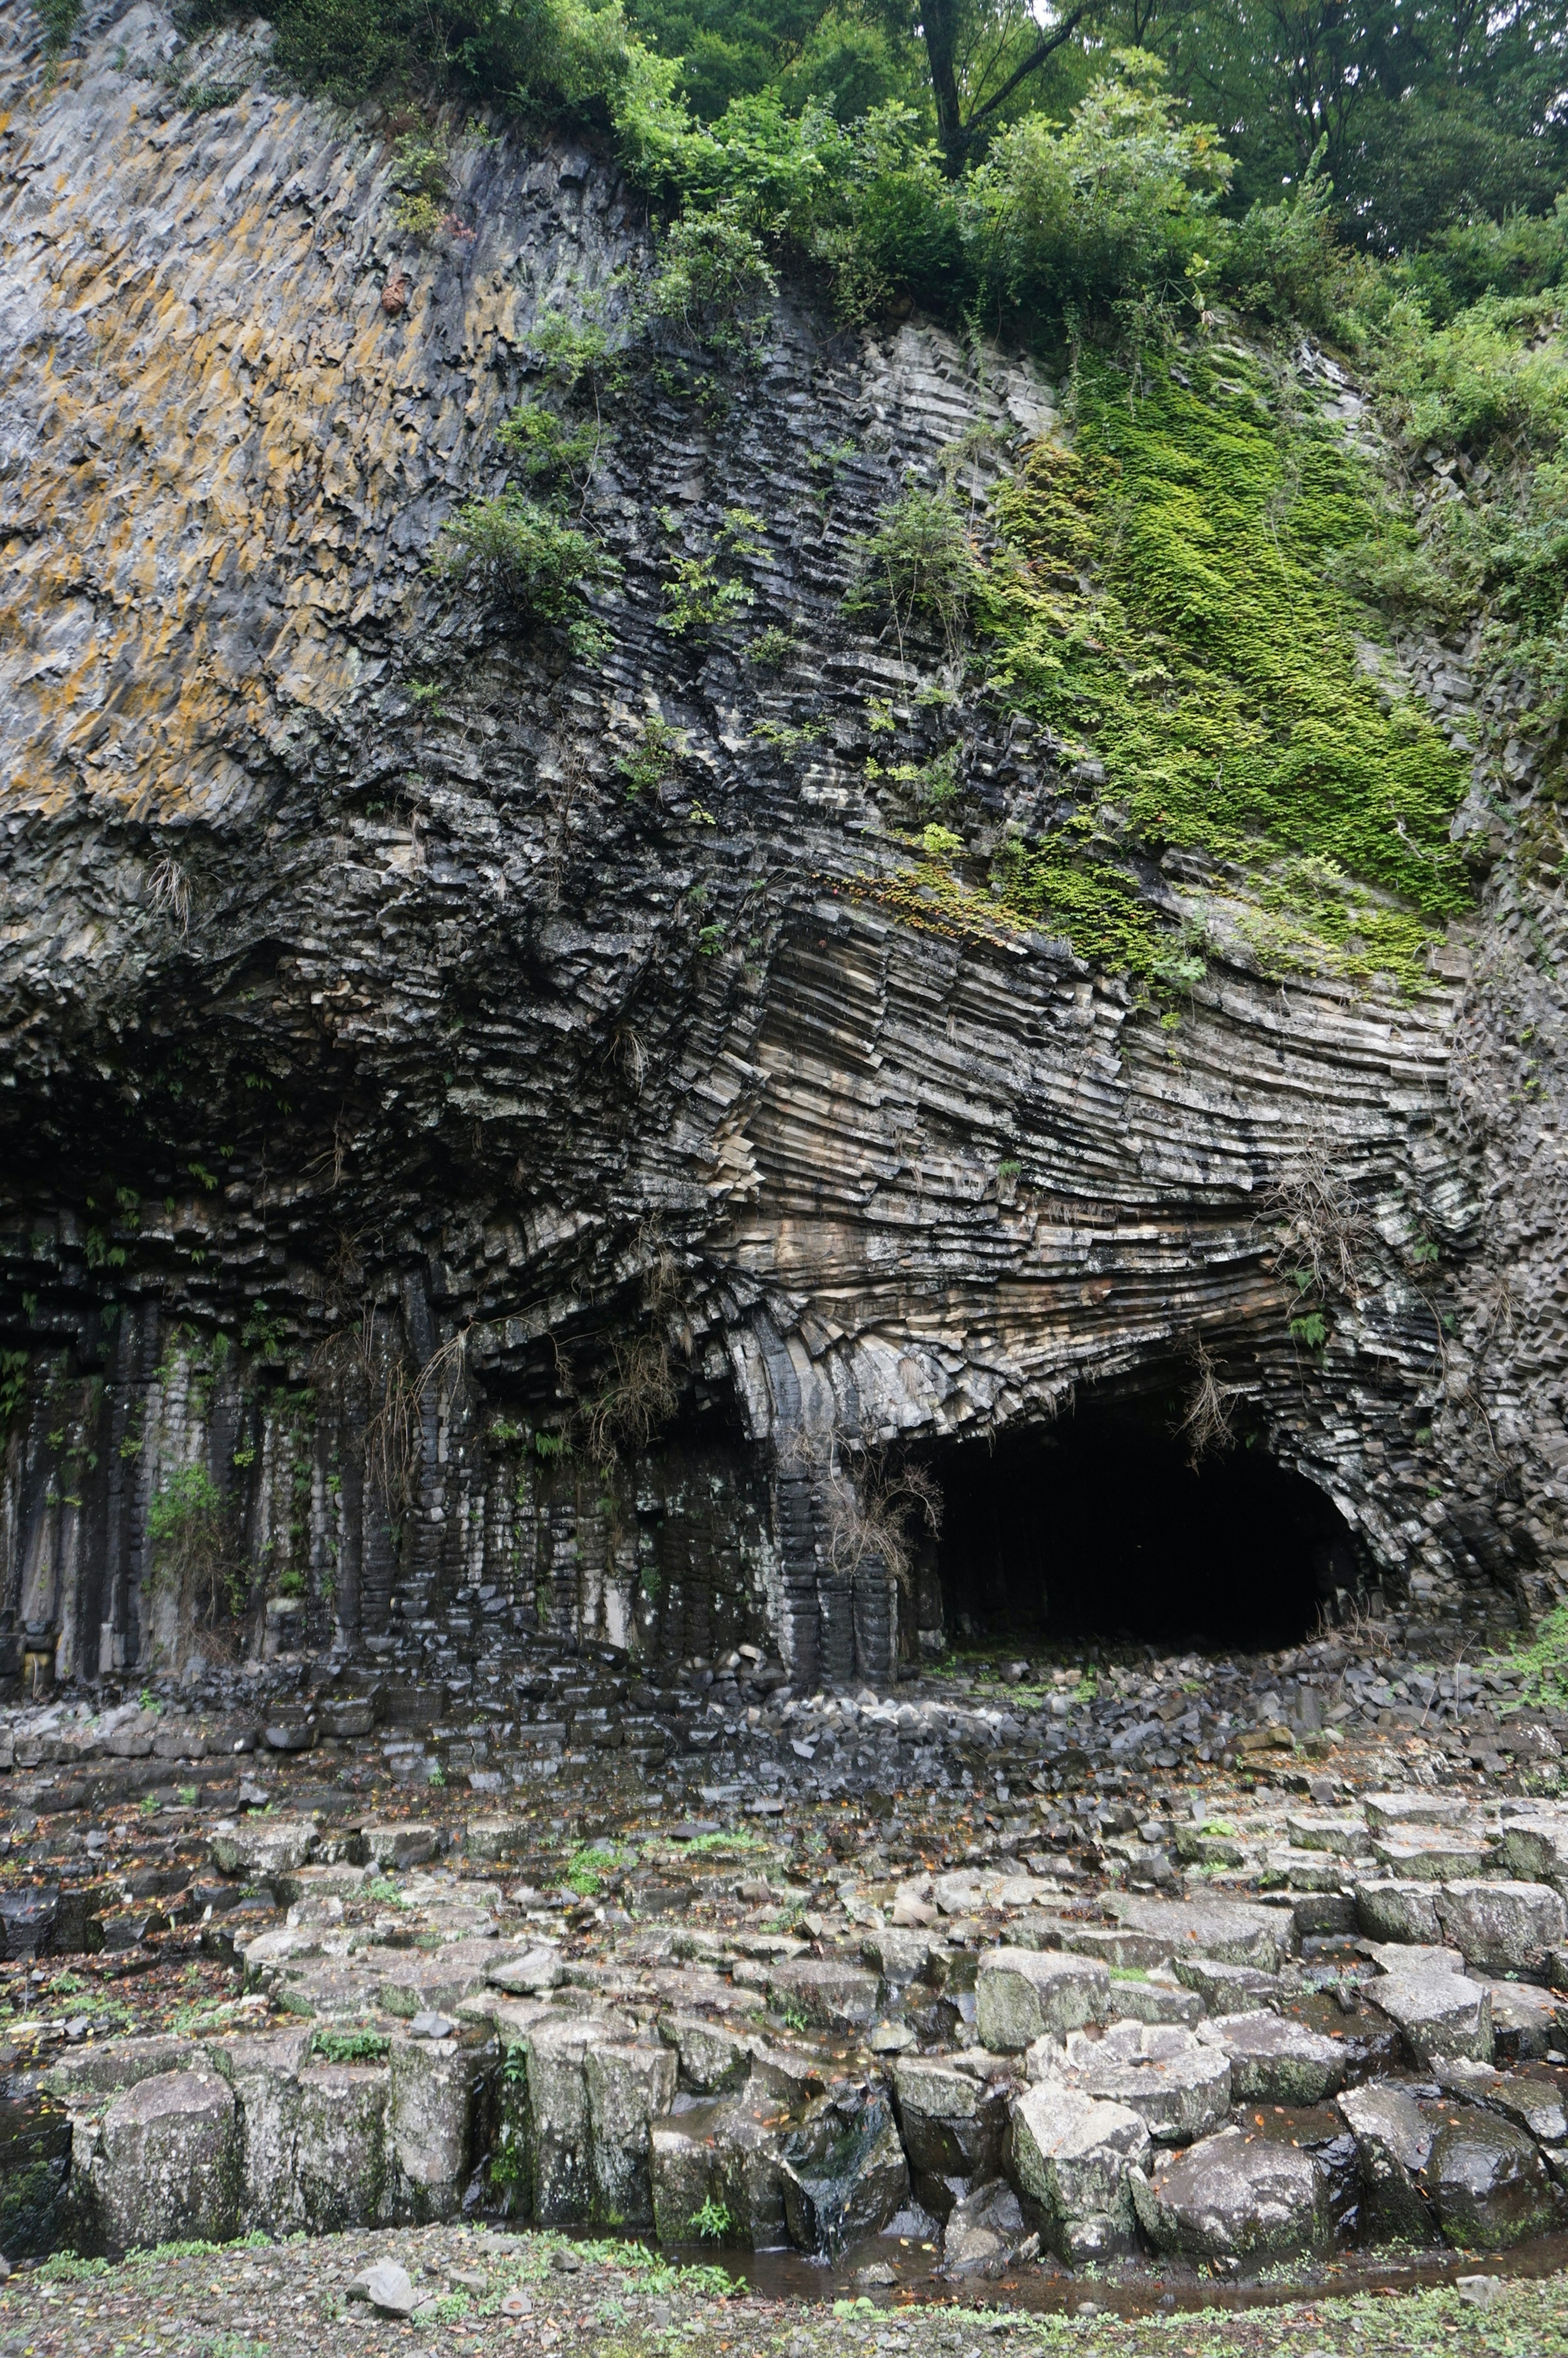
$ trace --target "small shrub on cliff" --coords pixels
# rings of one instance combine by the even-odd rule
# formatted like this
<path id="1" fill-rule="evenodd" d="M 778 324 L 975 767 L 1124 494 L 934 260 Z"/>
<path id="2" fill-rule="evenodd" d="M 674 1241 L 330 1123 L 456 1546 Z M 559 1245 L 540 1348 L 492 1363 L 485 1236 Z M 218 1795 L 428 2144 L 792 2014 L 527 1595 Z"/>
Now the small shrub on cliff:
<path id="1" fill-rule="evenodd" d="M 394 152 L 394 180 L 398 192 L 393 205 L 393 217 L 397 228 L 423 242 L 434 236 L 446 219 L 449 204 L 449 144 L 444 132 L 428 133 L 419 128 L 398 138 Z"/>
<path id="2" fill-rule="evenodd" d="M 35 12 L 44 28 L 46 54 L 52 61 L 61 56 L 74 35 L 81 15 L 81 0 L 34 0 Z"/>
<path id="3" fill-rule="evenodd" d="M 665 627 L 678 634 L 709 631 L 738 610 L 753 603 L 753 591 L 733 573 L 738 561 L 762 552 L 763 519 L 741 508 L 727 509 L 723 523 L 708 556 L 674 558 L 664 591 L 666 611 L 661 619 Z"/>
<path id="4" fill-rule="evenodd" d="M 467 502 L 443 526 L 431 558 L 432 568 L 443 578 L 461 579 L 476 572 L 492 578 L 519 609 L 536 620 L 566 625 L 578 644 L 587 620 L 580 595 L 585 584 L 612 578 L 621 568 L 589 535 L 563 523 L 556 514 L 519 492 L 510 490 L 494 498 Z"/>
<path id="5" fill-rule="evenodd" d="M 551 409 L 527 402 L 520 404 L 500 427 L 497 438 L 503 448 L 515 455 L 531 481 L 552 490 L 567 482 L 578 488 L 587 483 L 597 460 L 601 437 L 597 421 L 584 421 L 572 427 Z"/>
<path id="6" fill-rule="evenodd" d="M 959 511 L 951 495 L 911 489 L 901 501 L 880 511 L 877 530 L 860 545 L 860 578 L 844 603 L 850 614 L 881 611 L 891 614 L 902 649 L 904 633 L 919 617 L 937 623 L 950 653 L 956 653 L 968 622 L 970 602 L 981 579 L 981 566 Z"/>
<path id="7" fill-rule="evenodd" d="M 243 1605 L 243 1575 L 232 1560 L 225 1500 L 207 1468 L 197 1464 L 177 1470 L 159 1488 L 149 1505 L 146 1529 L 154 1585 L 172 1584 L 194 1617 L 211 1625 L 222 1606 L 237 1614 Z"/>
<path id="8" fill-rule="evenodd" d="M 748 344 L 747 326 L 759 306 L 776 293 L 778 282 L 757 236 L 727 207 L 711 213 L 688 215 L 674 222 L 663 242 L 658 263 L 643 293 L 643 307 L 648 316 L 675 328 L 689 341 L 716 350 L 734 351 Z"/>

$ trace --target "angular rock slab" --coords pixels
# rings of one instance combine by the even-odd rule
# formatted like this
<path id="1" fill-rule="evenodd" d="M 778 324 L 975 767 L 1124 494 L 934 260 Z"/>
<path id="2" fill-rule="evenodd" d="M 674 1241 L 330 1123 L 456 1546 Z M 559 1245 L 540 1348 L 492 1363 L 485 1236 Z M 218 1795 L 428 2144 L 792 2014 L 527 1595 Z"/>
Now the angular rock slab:
<path id="1" fill-rule="evenodd" d="M 1089 2095 L 1129 2108 L 1142 2119 L 1155 2142 L 1185 2146 L 1207 2135 L 1222 2123 L 1231 2103 L 1231 2073 L 1227 2058 L 1183 2028 L 1123 2022 L 1114 2025 L 1098 2042 L 1078 2034 L 1069 2039 L 1062 2076 Z"/>
<path id="2" fill-rule="evenodd" d="M 983 2180 L 994 2178 L 1001 2167 L 1007 2137 L 1007 2102 L 1004 2089 L 988 2086 L 940 2061 L 911 2059 L 898 2062 L 893 2074 L 894 2101 L 910 2166 L 918 2174 Z"/>
<path id="3" fill-rule="evenodd" d="M 1199 1955 L 1274 1974 L 1293 1942 L 1293 1925 L 1288 1912 L 1224 1898 L 1174 1902 L 1108 1893 L 1104 1905 L 1122 1928 L 1161 1942 L 1169 1956 Z"/>
<path id="4" fill-rule="evenodd" d="M 89 2175 L 99 2237 L 113 2250 L 145 2247 L 177 2240 L 227 2241 L 237 2233 L 241 2160 L 239 2130 L 233 2090 L 214 2072 L 189 2071 L 161 2074 L 140 2082 L 115 2097 L 103 2119 Z"/>
<path id="5" fill-rule="evenodd" d="M 1138 2217 L 1157 2249 L 1194 2260 L 1283 2260 L 1327 2251 L 1332 2240 L 1327 2182 L 1322 2165 L 1311 2154 L 1230 2126 L 1188 2148 L 1148 2177 L 1139 2171 L 1130 2181 Z"/>
<path id="6" fill-rule="evenodd" d="M 1387 1877 L 1358 1879 L 1354 1887 L 1358 1929 L 1368 1939 L 1383 1942 L 1410 1942 L 1439 1946 L 1444 1937 L 1437 1912 L 1437 1891 L 1433 1883 Z"/>
<path id="7" fill-rule="evenodd" d="M 220 1823 L 209 1839 L 213 1863 L 225 1874 L 265 1880 L 276 1874 L 286 1874 L 304 1865 L 314 1855 L 319 1838 L 313 1820 L 302 1817 L 283 1818 L 250 1817 L 234 1823 Z"/>
<path id="8" fill-rule="evenodd" d="M 1011 2173 L 1021 2191 L 1037 2206 L 1043 2217 L 1044 2240 L 1060 2259 L 1076 2266 L 1109 2257 L 1128 2248 L 1136 2223 L 1130 2172 L 1142 2164 L 1150 2150 L 1150 2134 L 1141 2115 L 1123 2105 L 1094 2098 L 1064 2084 L 1044 2083 L 1027 2090 L 1014 2106 L 1010 2149 Z"/>
<path id="9" fill-rule="evenodd" d="M 1109 2011 L 1109 1974 L 1106 1965 L 1094 1958 L 1057 1952 L 1002 1948 L 980 1958 L 976 1983 L 976 2023 L 982 2044 L 994 2052 L 1020 2053 L 1043 2035 L 1061 2035 L 1106 2019 Z"/>
<path id="10" fill-rule="evenodd" d="M 676 2098 L 677 2060 L 669 2048 L 630 2041 L 608 2041 L 589 2048 L 586 2061 L 595 2223 L 603 2226 L 639 2228 L 654 2224 L 651 2169 L 651 2131 L 654 2119 L 665 2115 Z"/>
<path id="11" fill-rule="evenodd" d="M 881 1990 L 878 1974 L 838 1960 L 801 1957 L 784 1961 L 773 1970 L 766 1987 L 769 2003 L 782 2011 L 798 2011 L 810 2023 L 828 2029 L 864 2028 L 875 2019 Z"/>
<path id="12" fill-rule="evenodd" d="M 1553 1952 L 1568 1942 L 1568 1908 L 1560 1893 L 1542 1882 L 1474 1878 L 1444 1883 L 1436 1897 L 1436 1911 L 1445 1942 L 1462 1952 L 1467 1967 L 1495 1974 L 1512 1972 L 1540 1974 Z"/>
<path id="13" fill-rule="evenodd" d="M 1559 2217 L 1548 2169 L 1532 2138 L 1520 2127 L 1487 2111 L 1466 2107 L 1437 2130 L 1427 2166 L 1426 2186 L 1443 2232 L 1451 2242 L 1467 2247 L 1503 2249 L 1552 2226 Z"/>
<path id="14" fill-rule="evenodd" d="M 834 2259 L 852 2242 L 881 2232 L 909 2197 L 909 2176 L 903 2148 L 886 2100 L 874 2096 L 841 2108 L 827 2098 L 814 2107 L 806 2122 L 782 2139 L 784 2208 L 791 2239 L 800 2250 Z"/>
<path id="15" fill-rule="evenodd" d="M 1032 2238 L 1014 2189 L 999 2178 L 979 2185 L 956 2203 L 945 2224 L 942 2247 L 944 2270 L 949 2275 L 1000 2278 Z M 1039 2237 L 1033 2236 L 1032 2248 L 1038 2251 Z"/>
<path id="16" fill-rule="evenodd" d="M 1347 2060 L 1340 2045 L 1298 2022 L 1266 2011 L 1217 2017 L 1198 2027 L 1197 2039 L 1225 2055 L 1230 2065 L 1233 2103 L 1271 2103 L 1295 2107 L 1314 2106 L 1338 2092 L 1346 2078 Z"/>
<path id="17" fill-rule="evenodd" d="M 1439 2056 L 1462 2057 L 1483 2062 L 1491 2061 L 1493 2039 L 1489 1995 L 1483 1985 L 1420 1961 L 1387 1973 L 1365 1988 L 1366 1998 L 1400 2029 L 1417 2064 L 1429 2065 Z"/>
<path id="18" fill-rule="evenodd" d="M 1401 2239 L 1417 2244 L 1434 2240 L 1438 2230 L 1419 2183 L 1431 2152 L 1435 2129 L 1408 2089 L 1398 2082 L 1374 2082 L 1340 2094 L 1336 2105 L 1356 2140 L 1369 2234 L 1377 2241 Z"/>

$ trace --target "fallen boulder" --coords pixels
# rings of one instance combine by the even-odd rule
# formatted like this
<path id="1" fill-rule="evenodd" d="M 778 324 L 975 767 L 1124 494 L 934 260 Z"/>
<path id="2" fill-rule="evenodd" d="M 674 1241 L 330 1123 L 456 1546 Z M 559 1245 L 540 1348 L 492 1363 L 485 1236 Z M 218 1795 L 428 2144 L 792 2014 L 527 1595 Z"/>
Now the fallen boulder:
<path id="1" fill-rule="evenodd" d="M 1332 2239 L 1326 2178 L 1321 2165 L 1309 2152 L 1229 2126 L 1155 2168 L 1151 2177 L 1136 2171 L 1130 2182 L 1138 2217 L 1157 2249 L 1198 2262 L 1217 2260 L 1282 2260 L 1327 2251 Z"/>

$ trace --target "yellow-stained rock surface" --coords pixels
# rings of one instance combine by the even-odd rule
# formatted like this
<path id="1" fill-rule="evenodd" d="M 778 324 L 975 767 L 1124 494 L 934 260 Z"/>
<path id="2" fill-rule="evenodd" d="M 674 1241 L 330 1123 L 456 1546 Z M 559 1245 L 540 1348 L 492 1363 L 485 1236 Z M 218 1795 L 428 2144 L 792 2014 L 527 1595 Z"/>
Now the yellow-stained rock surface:
<path id="1" fill-rule="evenodd" d="M 603 275 L 604 218 L 615 202 L 579 155 L 542 153 L 523 171 L 504 143 L 474 130 L 451 150 L 452 226 L 424 245 L 396 229 L 388 143 L 258 79 L 267 36 L 254 27 L 182 52 L 163 12 L 136 4 L 49 83 L 31 7 L 8 0 L 0 12 L 0 244 L 4 245 L 0 529 L 0 795 L 15 808 L 57 811 L 73 797 L 142 820 L 234 817 L 251 785 L 240 761 L 265 747 L 286 758 L 293 733 L 338 720 L 375 667 L 346 629 L 406 627 L 439 520 L 473 487 L 479 455 L 514 391 L 515 358 L 536 308 Z M 186 102 L 192 85 L 244 84 L 235 103 L 198 113 Z"/>

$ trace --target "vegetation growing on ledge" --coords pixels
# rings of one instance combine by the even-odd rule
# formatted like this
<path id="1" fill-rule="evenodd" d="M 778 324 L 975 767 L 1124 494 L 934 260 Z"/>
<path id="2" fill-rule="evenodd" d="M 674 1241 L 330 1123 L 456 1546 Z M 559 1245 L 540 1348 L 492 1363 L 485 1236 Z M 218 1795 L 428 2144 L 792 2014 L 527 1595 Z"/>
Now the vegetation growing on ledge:
<path id="1" fill-rule="evenodd" d="M 1269 378 L 1255 352 L 1228 344 L 1196 348 L 1184 368 L 1146 367 L 1139 398 L 1108 361 L 1087 355 L 1075 380 L 1076 448 L 1044 441 L 993 502 L 1003 542 L 985 579 L 992 689 L 1104 766 L 1101 805 L 1079 809 L 1034 849 L 1011 842 L 999 865 L 999 886 L 1009 905 L 1062 925 L 1084 954 L 1150 974 L 1164 951 L 1151 912 L 1115 867 L 1085 859 L 1091 839 L 1122 833 L 1152 857 L 1174 846 L 1245 871 L 1241 887 L 1264 914 L 1255 946 L 1281 954 L 1292 930 L 1296 962 L 1343 971 L 1389 969 L 1413 985 L 1431 926 L 1468 905 L 1467 878 L 1447 830 L 1465 785 L 1465 770 L 1421 707 L 1388 698 L 1357 660 L 1357 606 L 1332 579 L 1332 560 L 1364 531 L 1369 488 L 1334 430 L 1301 409 L 1288 368 Z"/>

